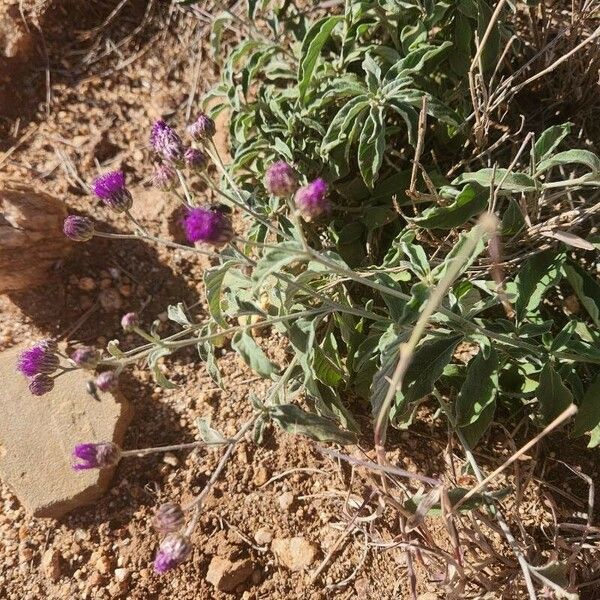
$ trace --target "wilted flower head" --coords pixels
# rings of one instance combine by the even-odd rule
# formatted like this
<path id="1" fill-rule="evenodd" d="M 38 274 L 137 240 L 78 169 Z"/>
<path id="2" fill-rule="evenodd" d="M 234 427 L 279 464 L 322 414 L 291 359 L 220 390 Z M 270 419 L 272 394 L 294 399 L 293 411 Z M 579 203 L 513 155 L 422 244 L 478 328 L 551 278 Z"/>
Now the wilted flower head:
<path id="1" fill-rule="evenodd" d="M 186 150 L 184 158 L 185 162 L 188 167 L 192 169 L 196 169 L 200 170 L 206 167 L 208 160 L 206 155 L 201 150 L 191 147 Z"/>
<path id="2" fill-rule="evenodd" d="M 221 212 L 213 209 L 203 208 L 195 208 L 188 211 L 184 219 L 184 228 L 187 239 L 191 242 L 202 242 L 210 244 L 216 247 L 221 247 L 228 243 L 232 238 L 234 233 L 232 227 L 229 217 Z"/>
<path id="3" fill-rule="evenodd" d="M 71 356 L 71 360 L 79 367 L 92 370 L 97 366 L 100 358 L 100 353 L 94 347 L 85 346 L 75 350 Z"/>
<path id="4" fill-rule="evenodd" d="M 185 522 L 184 512 L 179 504 L 170 502 L 159 505 L 154 517 L 153 523 L 156 530 L 163 534 L 173 533 L 181 529 Z"/>
<path id="5" fill-rule="evenodd" d="M 284 161 L 277 161 L 268 168 L 265 175 L 265 186 L 269 193 L 275 196 L 283 198 L 291 196 L 298 189 L 297 176 L 296 172 L 289 164 Z"/>
<path id="6" fill-rule="evenodd" d="M 111 442 L 102 442 L 98 443 L 86 443 L 76 445 L 72 453 L 73 461 L 72 468 L 77 471 L 92 469 L 103 469 L 117 464 L 120 458 L 121 452 L 120 448 L 115 444 Z"/>
<path id="7" fill-rule="evenodd" d="M 94 180 L 92 187 L 94 194 L 107 206 L 112 210 L 116 212 L 123 212 L 130 209 L 133 201 L 130 193 L 125 184 L 125 176 L 122 170 L 108 172 L 101 175 Z"/>
<path id="8" fill-rule="evenodd" d="M 59 358 L 49 348 L 47 341 L 43 341 L 20 353 L 17 363 L 17 370 L 28 377 L 32 377 L 39 374 L 52 374 L 59 366 Z"/>
<path id="9" fill-rule="evenodd" d="M 329 203 L 326 197 L 328 186 L 323 179 L 319 178 L 298 190 L 295 196 L 295 203 L 299 213 L 307 221 L 311 221 L 321 216 L 329 211 L 330 207 Z"/>
<path id="10" fill-rule="evenodd" d="M 166 163 L 155 163 L 154 167 L 154 171 L 152 179 L 152 185 L 160 190 L 167 191 L 172 189 L 177 179 L 177 175 L 174 169 Z"/>
<path id="11" fill-rule="evenodd" d="M 115 390 L 117 386 L 117 377 L 113 371 L 107 371 L 98 375 L 94 381 L 95 386 L 100 390 L 104 392 Z"/>
<path id="12" fill-rule="evenodd" d="M 53 389 L 54 385 L 54 381 L 49 375 L 41 373 L 33 377 L 30 381 L 28 386 L 31 393 L 36 396 L 41 396 L 49 392 Z"/>
<path id="13" fill-rule="evenodd" d="M 161 543 L 157 554 L 154 561 L 154 568 L 155 572 L 162 574 L 178 566 L 188 558 L 192 550 L 192 546 L 189 540 L 186 536 L 179 534 L 173 534 L 166 537 Z"/>
<path id="14" fill-rule="evenodd" d="M 214 120 L 204 113 L 200 113 L 195 121 L 187 127 L 187 130 L 192 139 L 199 141 L 211 139 L 214 136 L 216 129 Z"/>
<path id="15" fill-rule="evenodd" d="M 182 160 L 185 149 L 182 141 L 176 131 L 172 128 L 163 120 L 159 120 L 154 123 L 151 131 L 150 140 L 151 144 L 156 152 L 168 161 L 177 162 Z"/>
<path id="16" fill-rule="evenodd" d="M 122 316 L 121 322 L 121 326 L 125 332 L 131 332 L 135 327 L 139 326 L 139 318 L 136 312 L 130 312 Z"/>
<path id="17" fill-rule="evenodd" d="M 70 215 L 65 220 L 63 226 L 63 231 L 66 236 L 74 241 L 83 242 L 87 241 L 94 236 L 95 229 L 94 222 L 90 219 L 85 217 Z"/>

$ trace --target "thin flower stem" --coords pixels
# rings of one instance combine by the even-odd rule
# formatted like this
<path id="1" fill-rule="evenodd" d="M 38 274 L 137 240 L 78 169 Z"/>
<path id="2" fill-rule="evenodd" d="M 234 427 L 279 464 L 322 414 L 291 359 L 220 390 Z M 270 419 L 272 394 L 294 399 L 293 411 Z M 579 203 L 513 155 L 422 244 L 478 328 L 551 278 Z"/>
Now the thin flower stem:
<path id="1" fill-rule="evenodd" d="M 139 223 L 139 221 L 131 214 L 130 210 L 128 210 L 124 212 L 127 216 L 134 224 L 137 228 L 141 235 L 145 236 L 149 236 L 148 232 L 144 226 Z"/>
<path id="2" fill-rule="evenodd" d="M 121 457 L 142 457 L 150 454 L 189 449 L 192 449 L 203 446 L 215 446 L 228 444 L 232 442 L 229 438 L 220 442 L 211 442 L 199 441 L 181 444 L 172 445 L 130 450 L 121 450 Z"/>
<path id="3" fill-rule="evenodd" d="M 148 341 L 153 344 L 156 344 L 163 347 L 167 347 L 164 341 L 157 337 L 155 337 L 150 334 L 139 327 L 135 326 L 131 329 L 140 336 Z"/>
<path id="4" fill-rule="evenodd" d="M 190 208 L 194 208 L 194 203 L 183 174 L 179 168 L 175 168 L 180 184 L 184 193 L 185 200 L 185 204 Z"/>

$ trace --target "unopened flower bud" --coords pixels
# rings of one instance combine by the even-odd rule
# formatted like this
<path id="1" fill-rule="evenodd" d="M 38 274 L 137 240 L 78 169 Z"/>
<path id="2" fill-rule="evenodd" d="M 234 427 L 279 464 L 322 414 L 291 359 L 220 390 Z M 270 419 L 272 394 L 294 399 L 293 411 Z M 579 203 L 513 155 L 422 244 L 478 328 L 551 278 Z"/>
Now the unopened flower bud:
<path id="1" fill-rule="evenodd" d="M 201 170 L 205 168 L 207 164 L 208 160 L 206 155 L 201 150 L 191 147 L 186 150 L 184 158 L 186 164 L 188 168 L 197 170 Z"/>
<path id="2" fill-rule="evenodd" d="M 106 392 L 115 390 L 117 387 L 117 377 L 113 371 L 107 371 L 98 375 L 94 381 L 95 386 L 101 391 Z"/>
<path id="3" fill-rule="evenodd" d="M 84 346 L 75 350 L 70 358 L 78 367 L 91 370 L 95 369 L 100 359 L 100 353 L 93 347 Z"/>
<path id="4" fill-rule="evenodd" d="M 82 242 L 88 241 L 90 239 L 94 236 L 95 228 L 94 222 L 90 219 L 85 217 L 70 215 L 65 220 L 63 226 L 63 231 L 65 235 L 73 241 Z"/>
<path id="5" fill-rule="evenodd" d="M 36 396 L 41 396 L 49 392 L 53 389 L 54 385 L 54 381 L 51 377 L 46 374 L 38 374 L 31 379 L 28 386 L 31 393 Z"/>
<path id="6" fill-rule="evenodd" d="M 265 186 L 268 192 L 273 195 L 282 198 L 290 197 L 295 193 L 298 188 L 297 175 L 295 171 L 289 164 L 284 161 L 279 161 L 272 164 L 267 170 L 265 177 Z"/>
<path id="7" fill-rule="evenodd" d="M 156 152 L 165 160 L 171 162 L 180 162 L 183 160 L 185 149 L 182 141 L 176 131 L 172 128 L 163 120 L 157 120 L 154 124 L 151 131 L 150 140 L 151 144 Z"/>
<path id="8" fill-rule="evenodd" d="M 103 469 L 117 464 L 121 455 L 121 450 L 117 445 L 111 442 L 101 442 L 99 443 L 87 443 L 76 445 L 73 451 L 73 461 L 72 468 L 77 471 L 92 469 Z"/>
<path id="9" fill-rule="evenodd" d="M 303 219 L 310 222 L 320 217 L 329 211 L 330 207 L 329 202 L 326 197 L 328 187 L 326 182 L 322 179 L 318 178 L 306 186 L 299 189 L 295 196 L 295 201 L 296 207 Z"/>
<path id="10" fill-rule="evenodd" d="M 184 219 L 184 228 L 187 239 L 191 242 L 201 242 L 210 244 L 218 248 L 227 244 L 233 237 L 234 233 L 229 216 L 218 210 L 205 208 L 196 208 L 189 210 Z"/>
<path id="11" fill-rule="evenodd" d="M 121 320 L 121 326 L 125 332 L 131 332 L 135 328 L 139 326 L 139 318 L 136 312 L 129 312 L 124 315 Z"/>
<path id="12" fill-rule="evenodd" d="M 187 130 L 192 139 L 196 141 L 201 141 L 211 139 L 214 135 L 216 131 L 216 128 L 214 120 L 204 113 L 200 113 L 195 122 L 194 122 L 187 127 Z"/>
<path id="13" fill-rule="evenodd" d="M 108 207 L 115 212 L 121 213 L 130 209 L 133 202 L 132 196 L 126 187 L 125 178 L 123 171 L 118 170 L 105 173 L 95 179 L 92 186 L 95 195 Z"/>
<path id="14" fill-rule="evenodd" d="M 159 549 L 154 561 L 154 568 L 155 572 L 162 574 L 178 566 L 188 558 L 192 550 L 192 546 L 189 540 L 186 536 L 179 534 L 171 534 L 164 539 L 160 545 Z"/>
<path id="15" fill-rule="evenodd" d="M 163 534 L 173 533 L 181 529 L 185 523 L 185 518 L 184 513 L 180 505 L 176 503 L 164 503 L 158 507 L 154 517 L 153 523 L 156 530 Z"/>

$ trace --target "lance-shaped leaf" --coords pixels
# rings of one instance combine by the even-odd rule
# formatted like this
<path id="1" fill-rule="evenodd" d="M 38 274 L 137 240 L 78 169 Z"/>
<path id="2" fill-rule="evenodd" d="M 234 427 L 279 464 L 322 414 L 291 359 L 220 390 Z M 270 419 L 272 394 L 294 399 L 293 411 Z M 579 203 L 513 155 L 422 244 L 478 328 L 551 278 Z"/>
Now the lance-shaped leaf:
<path id="1" fill-rule="evenodd" d="M 539 163 L 537 170 L 538 174 L 543 172 L 554 166 L 569 164 L 581 164 L 589 168 L 594 173 L 600 174 L 600 158 L 591 151 L 579 149 L 575 149 L 558 153 L 551 157 Z"/>
<path id="2" fill-rule="evenodd" d="M 261 376 L 267 378 L 271 378 L 273 374 L 278 372 L 277 367 L 268 358 L 264 352 L 246 331 L 236 332 L 232 340 L 231 345 L 245 361 L 251 369 Z"/>
<path id="3" fill-rule="evenodd" d="M 537 140 L 534 147 L 534 156 L 537 163 L 550 157 L 560 143 L 571 131 L 571 123 L 564 123 L 564 124 L 552 126 L 544 131 Z"/>
<path id="4" fill-rule="evenodd" d="M 587 311 L 597 327 L 600 327 L 600 286 L 597 281 L 577 265 L 568 263 L 565 267 L 565 273 L 569 282 L 575 291 L 580 301 Z"/>
<path id="5" fill-rule="evenodd" d="M 591 432 L 596 428 L 600 427 L 600 377 L 599 375 L 586 391 L 581 401 L 578 412 L 575 417 L 572 436 L 577 437 L 587 432 Z"/>
<path id="6" fill-rule="evenodd" d="M 485 168 L 476 172 L 464 173 L 453 180 L 452 185 L 460 185 L 464 183 L 476 183 L 484 187 L 488 188 L 493 184 L 495 187 L 508 192 L 520 192 L 533 191 L 537 189 L 537 185 L 534 179 L 525 173 L 511 172 L 503 168 L 497 168 L 495 171 L 491 168 Z"/>
<path id="7" fill-rule="evenodd" d="M 569 389 L 565 386 L 559 373 L 554 369 L 550 363 L 546 363 L 540 374 L 539 385 L 536 391 L 536 395 L 540 406 L 540 410 L 544 423 L 548 424 L 569 406 L 573 401 L 573 397 Z"/>
<path id="8" fill-rule="evenodd" d="M 367 186 L 372 189 L 377 178 L 383 159 L 385 148 L 385 124 L 383 118 L 383 107 L 373 107 L 370 112 L 365 125 L 359 139 L 358 160 L 359 168 L 364 181 Z"/>
<path id="9" fill-rule="evenodd" d="M 269 408 L 269 415 L 281 428 L 290 433 L 303 435 L 322 442 L 331 442 L 345 445 L 355 443 L 356 441 L 356 436 L 350 432 L 339 429 L 331 420 L 312 413 L 306 412 L 297 406 L 289 404 L 282 404 Z"/>

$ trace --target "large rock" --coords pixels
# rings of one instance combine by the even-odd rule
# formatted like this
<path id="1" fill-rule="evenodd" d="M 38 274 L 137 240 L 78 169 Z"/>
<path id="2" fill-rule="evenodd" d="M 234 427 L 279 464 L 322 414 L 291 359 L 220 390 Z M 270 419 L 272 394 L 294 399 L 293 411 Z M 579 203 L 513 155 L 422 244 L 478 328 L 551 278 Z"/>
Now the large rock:
<path id="1" fill-rule="evenodd" d="M 30 395 L 26 378 L 15 372 L 17 356 L 21 348 L 14 348 L 0 354 L 0 464 L 0 476 L 12 489 L 26 510 L 33 516 L 59 518 L 74 508 L 94 501 L 106 491 L 114 469 L 74 472 L 71 467 L 71 453 L 74 446 L 82 442 L 113 441 L 120 444 L 133 414 L 129 404 L 120 394 L 114 395 L 98 391 L 99 402 L 86 392 L 86 384 L 90 375 L 81 370 L 67 372 L 59 377 L 53 391 L 41 397 Z"/>
<path id="2" fill-rule="evenodd" d="M 59 200 L 47 194 L 16 184 L 12 183 L 0 186 L 0 293 L 23 290 L 48 282 L 50 270 L 68 253 L 71 243 L 63 234 L 62 228 L 67 212 L 64 204 Z"/>

